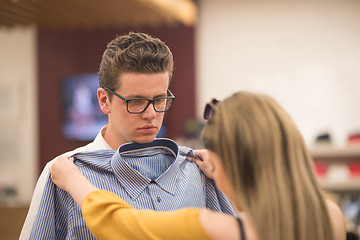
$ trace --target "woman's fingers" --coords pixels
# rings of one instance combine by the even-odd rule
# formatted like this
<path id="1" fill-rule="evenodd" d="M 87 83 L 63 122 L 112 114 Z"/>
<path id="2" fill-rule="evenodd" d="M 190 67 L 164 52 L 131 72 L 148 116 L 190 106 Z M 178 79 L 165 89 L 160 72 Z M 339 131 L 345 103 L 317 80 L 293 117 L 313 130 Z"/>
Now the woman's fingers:
<path id="1" fill-rule="evenodd" d="M 208 178 L 213 179 L 214 179 L 214 167 L 212 163 L 210 162 L 208 152 L 206 149 L 203 149 L 199 150 L 194 150 L 194 154 L 200 157 L 202 160 L 195 158 L 191 158 L 191 161 L 195 163 L 199 168 Z"/>

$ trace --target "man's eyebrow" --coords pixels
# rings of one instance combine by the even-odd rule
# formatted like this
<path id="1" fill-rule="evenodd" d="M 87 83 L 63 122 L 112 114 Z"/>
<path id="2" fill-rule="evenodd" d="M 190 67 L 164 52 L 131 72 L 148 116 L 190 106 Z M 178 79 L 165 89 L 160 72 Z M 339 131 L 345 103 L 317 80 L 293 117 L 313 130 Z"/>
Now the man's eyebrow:
<path id="1" fill-rule="evenodd" d="M 129 99 L 134 98 L 149 99 L 149 98 L 139 95 L 131 95 L 125 98 Z M 167 92 L 165 93 L 164 93 L 154 96 L 152 99 L 163 97 L 166 97 L 167 96 Z"/>

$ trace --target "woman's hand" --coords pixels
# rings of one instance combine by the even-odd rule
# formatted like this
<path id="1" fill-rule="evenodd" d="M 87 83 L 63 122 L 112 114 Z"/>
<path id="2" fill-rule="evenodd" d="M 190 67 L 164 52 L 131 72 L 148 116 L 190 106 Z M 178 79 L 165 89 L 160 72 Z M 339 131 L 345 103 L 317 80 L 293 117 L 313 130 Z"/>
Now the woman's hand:
<path id="1" fill-rule="evenodd" d="M 65 191 L 69 193 L 80 207 L 81 208 L 85 198 L 89 193 L 93 191 L 98 190 L 82 173 L 79 169 L 74 163 L 74 159 L 64 155 L 57 157 L 51 165 L 49 169 L 53 182 L 60 188 Z"/>
<path id="2" fill-rule="evenodd" d="M 199 156 L 202 160 L 192 157 L 187 157 L 187 161 L 188 160 L 195 163 L 199 168 L 208 178 L 213 179 L 214 179 L 214 166 L 209 160 L 208 150 L 204 149 L 200 149 L 202 150 L 195 150 L 193 151 L 195 155 Z"/>
<path id="3" fill-rule="evenodd" d="M 70 159 L 67 155 L 63 155 L 56 158 L 51 165 L 49 169 L 53 182 L 60 188 L 65 191 L 69 191 L 72 182 L 74 182 L 78 176 L 82 176 L 82 174 L 80 170 L 76 167 L 74 163 L 74 159 L 71 157 Z"/>

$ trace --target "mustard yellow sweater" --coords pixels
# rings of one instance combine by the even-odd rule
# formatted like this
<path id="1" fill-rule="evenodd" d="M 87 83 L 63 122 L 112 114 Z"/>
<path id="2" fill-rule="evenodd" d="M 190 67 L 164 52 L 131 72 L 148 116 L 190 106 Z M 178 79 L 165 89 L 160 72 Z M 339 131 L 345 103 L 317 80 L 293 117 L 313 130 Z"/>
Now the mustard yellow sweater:
<path id="1" fill-rule="evenodd" d="M 170 239 L 174 240 L 179 239 L 211 239 L 204 230 L 199 220 L 199 215 L 200 209 L 190 208 L 182 209 L 174 211 L 162 212 L 158 212 L 151 210 L 138 210 L 129 205 L 122 199 L 113 193 L 103 190 L 97 190 L 87 195 L 84 201 L 82 211 L 86 224 L 95 237 L 99 239 L 129 239 L 133 240 L 138 239 Z"/>

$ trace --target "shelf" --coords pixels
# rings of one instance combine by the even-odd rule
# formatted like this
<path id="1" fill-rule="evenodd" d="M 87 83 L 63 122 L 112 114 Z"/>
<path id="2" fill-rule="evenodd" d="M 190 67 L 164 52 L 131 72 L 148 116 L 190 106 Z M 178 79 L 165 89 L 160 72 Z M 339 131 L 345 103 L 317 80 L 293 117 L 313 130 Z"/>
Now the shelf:
<path id="1" fill-rule="evenodd" d="M 340 161 L 338 162 L 345 161 L 360 160 L 360 145 L 346 146 L 348 147 L 342 148 L 334 148 L 333 146 L 329 145 L 319 145 L 310 150 L 310 152 L 315 162 L 316 161 Z"/>
<path id="2" fill-rule="evenodd" d="M 357 179 L 352 179 L 340 181 L 334 181 L 323 179 L 319 179 L 320 186 L 325 190 L 337 192 L 355 192 L 360 191 L 360 178 L 355 178 Z"/>

